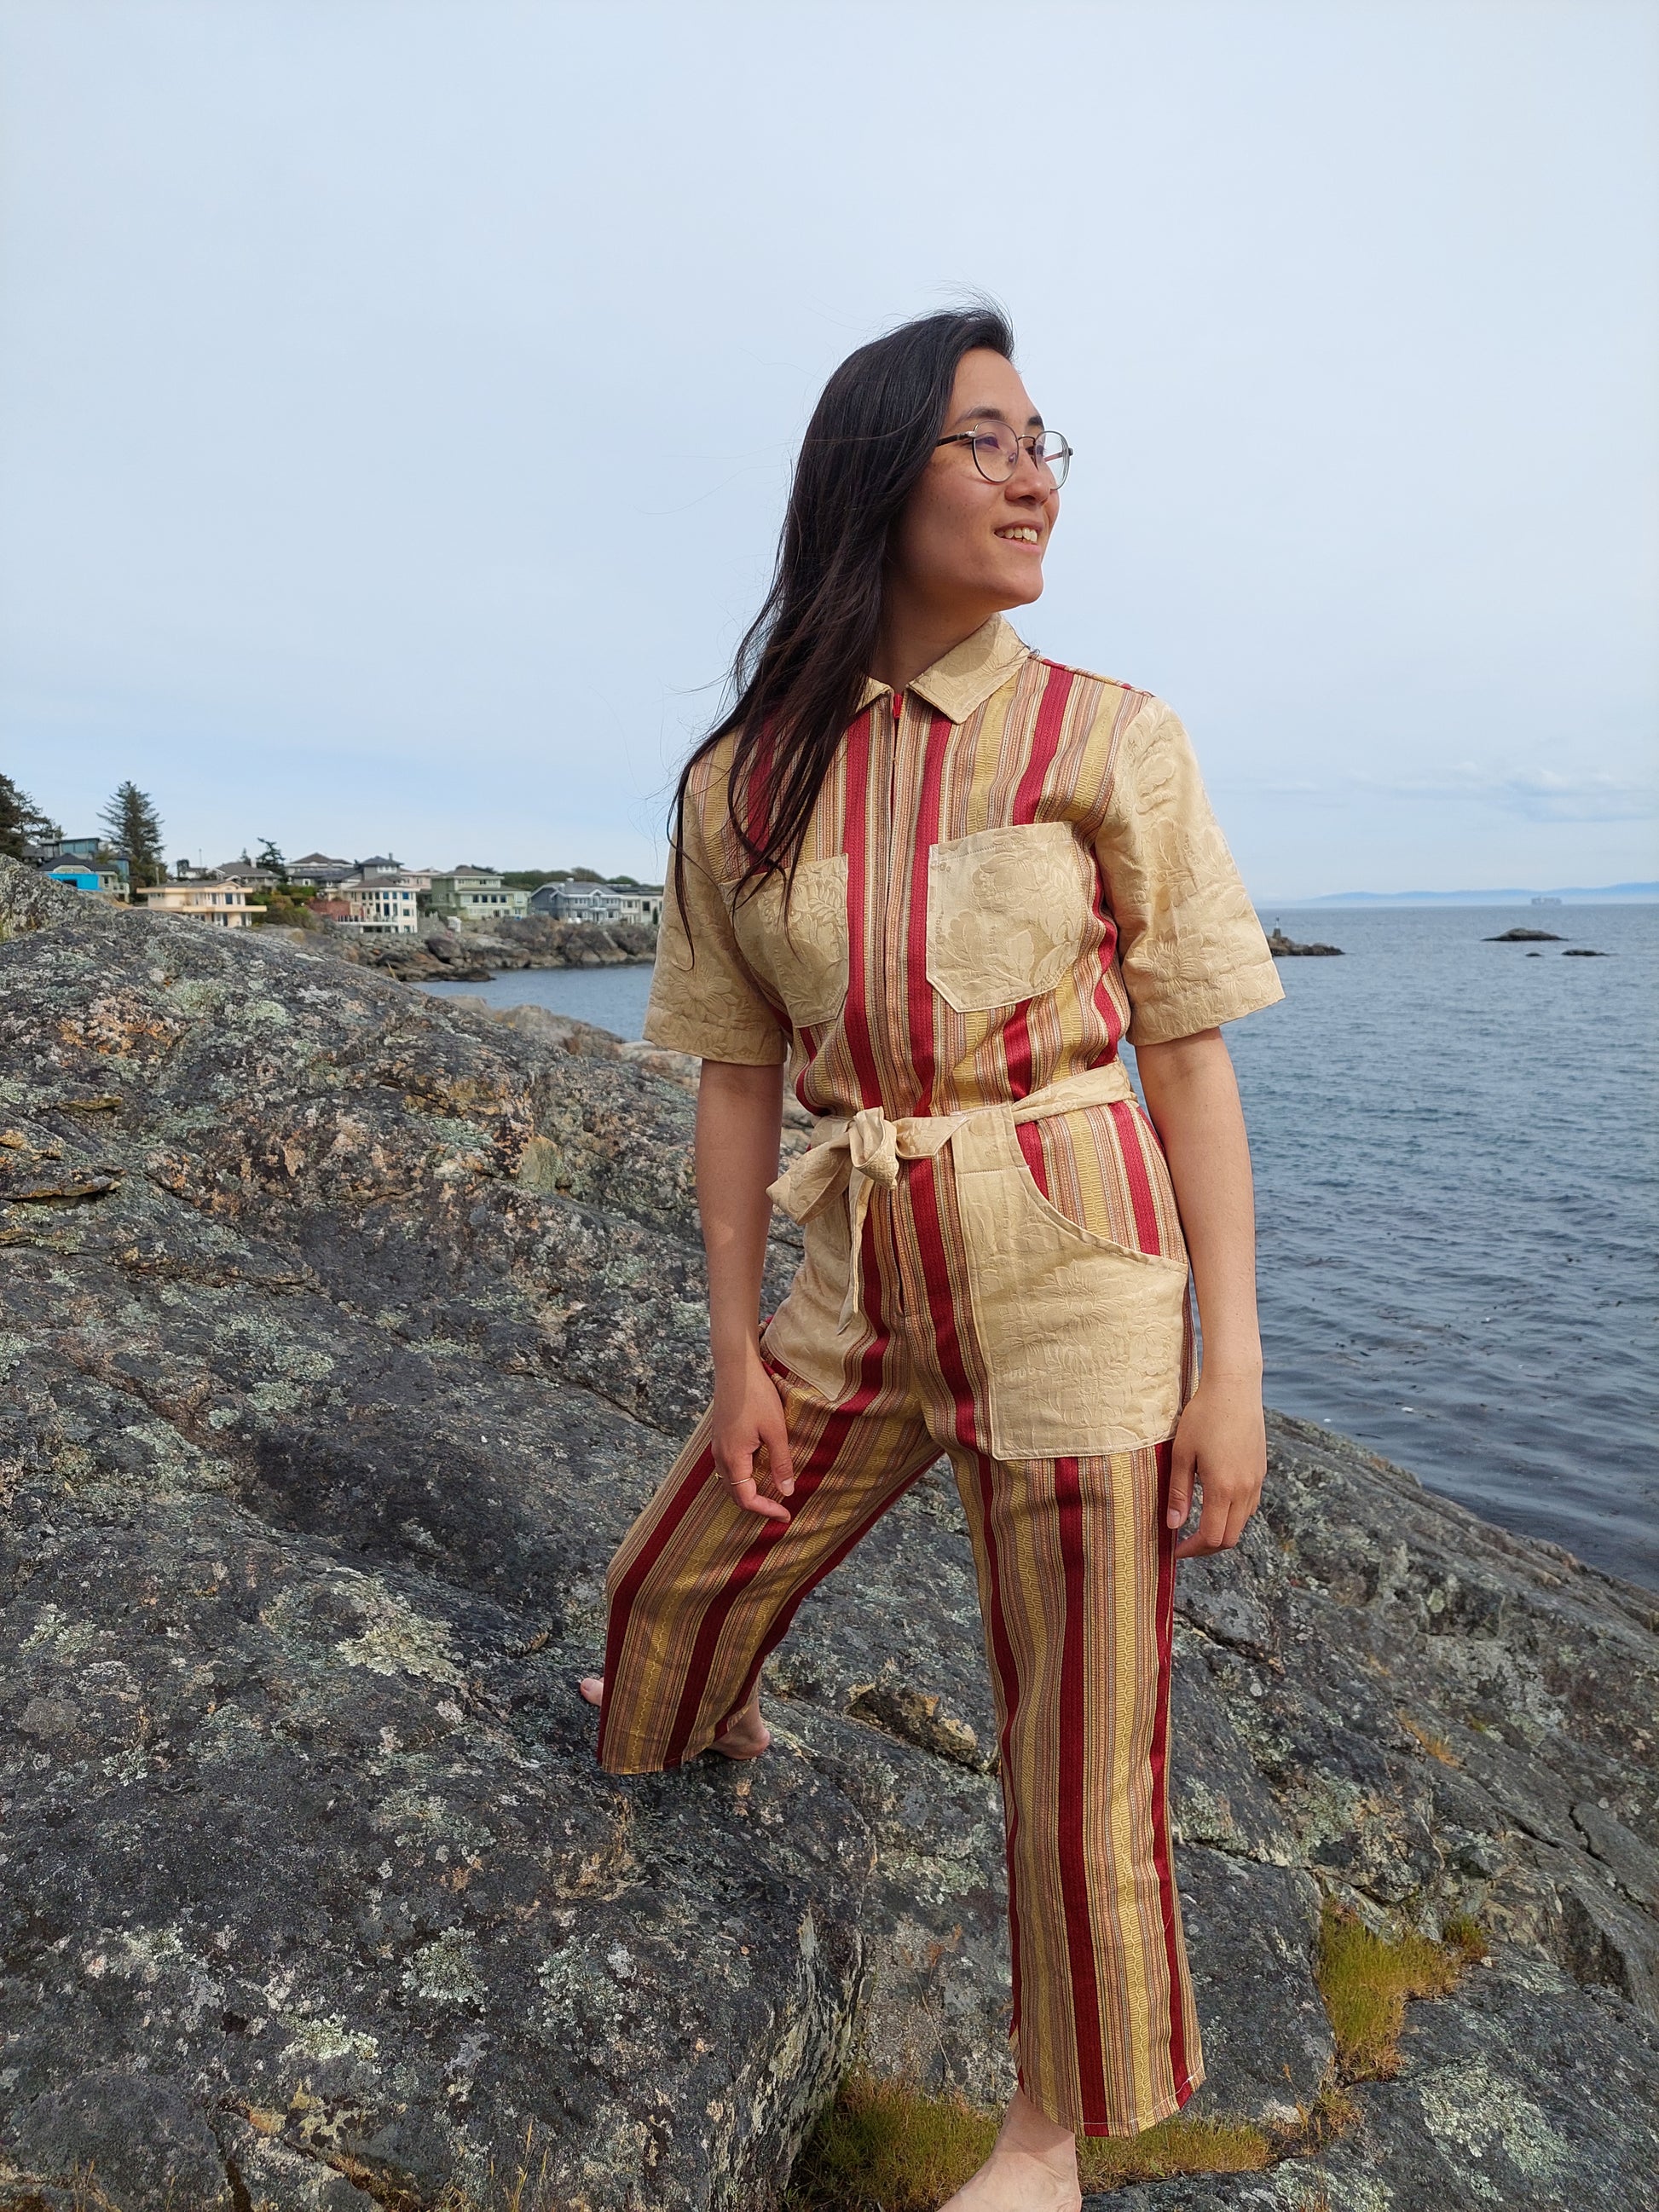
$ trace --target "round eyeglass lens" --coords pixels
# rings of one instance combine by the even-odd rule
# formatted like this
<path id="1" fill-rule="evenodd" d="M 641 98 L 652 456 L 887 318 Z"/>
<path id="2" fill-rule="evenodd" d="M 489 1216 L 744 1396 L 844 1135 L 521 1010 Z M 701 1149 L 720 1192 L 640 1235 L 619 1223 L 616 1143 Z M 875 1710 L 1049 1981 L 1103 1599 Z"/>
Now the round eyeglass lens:
<path id="1" fill-rule="evenodd" d="M 1054 477 L 1056 488 L 1064 484 L 1068 471 L 1071 450 L 1063 434 L 1052 431 L 1044 431 L 1033 447 L 1034 457 L 1040 464 L 1048 467 Z"/>
<path id="2" fill-rule="evenodd" d="M 1036 461 L 1052 473 L 1056 489 L 1065 483 L 1072 452 L 1062 434 L 1047 430 L 1024 441 L 1007 425 L 987 423 L 972 433 L 971 448 L 975 462 L 981 473 L 994 483 L 1011 480 L 1018 467 L 1022 445 L 1029 443 Z"/>
<path id="3" fill-rule="evenodd" d="M 988 424 L 980 427 L 973 434 L 972 449 L 974 459 L 981 474 L 993 482 L 1006 481 L 1012 476 L 1018 463 L 1019 446 L 1012 430 L 1006 426 Z"/>

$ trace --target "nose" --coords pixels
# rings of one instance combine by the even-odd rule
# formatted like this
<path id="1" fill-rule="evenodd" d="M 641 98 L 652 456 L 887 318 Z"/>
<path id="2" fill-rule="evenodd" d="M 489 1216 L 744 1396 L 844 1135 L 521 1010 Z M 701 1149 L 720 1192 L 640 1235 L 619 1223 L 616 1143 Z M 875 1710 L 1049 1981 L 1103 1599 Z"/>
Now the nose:
<path id="1" fill-rule="evenodd" d="M 1045 501 L 1057 494 L 1058 487 L 1048 463 L 1037 461 L 1030 442 L 1023 442 L 1019 445 L 1018 464 L 1008 482 L 1007 490 L 1010 497 Z"/>

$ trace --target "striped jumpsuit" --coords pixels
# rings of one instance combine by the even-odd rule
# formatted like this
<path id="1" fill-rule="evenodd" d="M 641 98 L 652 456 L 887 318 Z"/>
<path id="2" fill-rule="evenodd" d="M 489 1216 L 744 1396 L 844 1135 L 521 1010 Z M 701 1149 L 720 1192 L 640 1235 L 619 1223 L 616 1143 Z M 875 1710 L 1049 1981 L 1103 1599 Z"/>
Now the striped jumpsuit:
<path id="1" fill-rule="evenodd" d="M 761 1346 L 784 1407 L 797 1478 L 787 1526 L 737 1508 L 714 1467 L 706 1414 L 611 1561 L 600 1762 L 619 1774 L 675 1767 L 707 1749 L 743 1710 L 801 1601 L 942 1451 L 950 1456 L 970 1529 L 999 1738 L 1012 1942 L 1013 2052 L 1022 2088 L 1052 2119 L 1085 2135 L 1131 2135 L 1176 2112 L 1203 2075 L 1166 1820 L 1174 1537 L 1164 1527 L 1171 1437 L 1193 1377 L 1186 1249 L 1164 1154 L 1119 1062 L 1117 1047 L 1189 1036 L 1281 996 L 1270 952 L 1206 799 L 1184 730 L 1161 701 L 1035 655 L 998 617 L 895 696 L 872 680 L 817 798 L 786 916 L 781 882 L 734 900 L 742 861 L 725 807 L 731 740 L 697 769 L 684 828 L 687 921 L 667 896 L 645 1036 L 709 1060 L 788 1066 L 814 1137 L 771 1194 L 805 1228 L 805 1259 Z"/>

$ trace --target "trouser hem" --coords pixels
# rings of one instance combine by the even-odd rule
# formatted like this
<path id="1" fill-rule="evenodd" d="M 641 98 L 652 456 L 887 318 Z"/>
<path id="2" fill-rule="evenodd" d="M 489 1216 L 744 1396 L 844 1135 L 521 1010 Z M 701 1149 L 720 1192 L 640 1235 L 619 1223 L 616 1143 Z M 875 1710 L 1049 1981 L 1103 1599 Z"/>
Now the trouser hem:
<path id="1" fill-rule="evenodd" d="M 673 1771 L 698 1757 L 708 1745 L 689 1749 L 678 1758 L 670 1759 L 659 1754 L 645 1756 L 609 1750 L 602 1756 L 596 1754 L 596 1762 L 603 1771 L 620 1776 L 638 1775 Z"/>
<path id="2" fill-rule="evenodd" d="M 1201 2067 L 1177 2084 L 1170 2098 L 1159 2100 L 1146 2110 L 1127 2117 L 1084 2118 L 1069 2111 L 1060 2109 L 1035 2093 L 1023 2075 L 1018 2077 L 1022 2092 L 1056 2125 L 1070 2128 L 1079 2136 L 1103 2138 L 1131 2138 L 1178 2114 L 1206 2078 Z"/>

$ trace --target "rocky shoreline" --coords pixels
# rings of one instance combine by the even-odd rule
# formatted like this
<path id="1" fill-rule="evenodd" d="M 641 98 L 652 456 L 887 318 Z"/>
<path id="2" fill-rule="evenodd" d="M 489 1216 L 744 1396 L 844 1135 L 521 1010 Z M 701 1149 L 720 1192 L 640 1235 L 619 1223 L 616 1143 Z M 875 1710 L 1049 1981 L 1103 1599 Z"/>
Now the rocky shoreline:
<path id="1" fill-rule="evenodd" d="M 643 925 L 623 921 L 603 925 L 537 916 L 493 922 L 487 929 L 467 922 L 456 930 L 441 922 L 429 922 L 419 935 L 364 935 L 323 923 L 307 927 L 265 925 L 259 933 L 268 940 L 281 939 L 300 948 L 326 949 L 341 957 L 404 981 L 489 980 L 499 973 L 532 969 L 652 964 L 655 958 L 656 931 Z"/>
<path id="2" fill-rule="evenodd" d="M 119 2212 L 435 2212 L 449 2189 L 538 2212 L 763 2212 L 850 2057 L 994 2104 L 1007 2089 L 1000 1818 L 972 1570 L 953 1484 L 935 1468 L 806 1606 L 767 1674 L 775 1754 L 628 1782 L 600 1774 L 574 1678 L 599 1656 L 604 1565 L 708 1388 L 684 1064 L 545 1015 L 433 1000 L 319 945 L 102 907 L 0 860 L 0 2212 L 69 2212 L 88 2164 Z M 1650 1595 L 1475 1518 L 1343 1437 L 1275 1416 L 1267 1500 L 1238 1554 L 1182 1571 L 1174 1728 L 1175 1829 L 1210 2068 L 1198 2110 L 1282 2123 L 1329 2080 L 1334 2045 L 1313 1971 L 1322 1899 L 1391 1934 L 1474 1917 L 1492 1951 L 1452 1996 L 1412 2007 L 1397 2076 L 1355 2088 L 1350 2122 L 1324 2147 L 1259 2172 L 1140 2185 L 1091 2202 L 1113 2212 L 1545 2212 L 1640 2202 L 1659 2148 L 1659 1833 L 1653 1784 L 1659 1629 Z M 777 1237 L 769 1286 L 783 1287 L 793 1231 Z"/>

